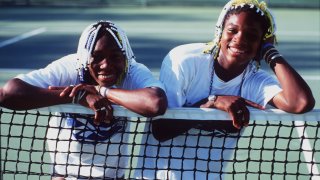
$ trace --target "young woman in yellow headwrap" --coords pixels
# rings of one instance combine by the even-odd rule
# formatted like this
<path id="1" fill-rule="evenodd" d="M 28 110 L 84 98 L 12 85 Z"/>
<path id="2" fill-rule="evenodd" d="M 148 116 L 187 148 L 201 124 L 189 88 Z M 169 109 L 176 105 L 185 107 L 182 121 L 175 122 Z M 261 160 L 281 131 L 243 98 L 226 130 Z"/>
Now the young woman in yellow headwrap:
<path id="1" fill-rule="evenodd" d="M 170 179 L 215 179 L 222 178 L 222 171 L 228 162 L 234 146 L 239 136 L 235 134 L 234 138 L 225 138 L 228 133 L 242 133 L 241 128 L 248 125 L 250 116 L 248 106 L 261 109 L 271 106 L 292 113 L 303 113 L 313 109 L 315 101 L 308 85 L 290 65 L 283 55 L 278 51 L 274 45 L 276 38 L 276 28 L 274 18 L 264 2 L 260 3 L 256 0 L 231 0 L 224 7 L 217 22 L 214 41 L 208 44 L 202 43 L 196 43 L 179 46 L 170 51 L 163 61 L 160 74 L 160 81 L 164 84 L 167 94 L 169 107 L 198 107 L 219 109 L 228 113 L 232 121 L 218 121 L 202 123 L 197 122 L 165 120 L 154 121 L 153 132 L 160 141 L 164 141 L 158 150 L 160 159 L 156 160 L 157 178 Z M 258 68 L 262 58 L 274 72 L 275 78 L 270 74 Z M 178 147 L 170 145 L 174 142 Z"/>

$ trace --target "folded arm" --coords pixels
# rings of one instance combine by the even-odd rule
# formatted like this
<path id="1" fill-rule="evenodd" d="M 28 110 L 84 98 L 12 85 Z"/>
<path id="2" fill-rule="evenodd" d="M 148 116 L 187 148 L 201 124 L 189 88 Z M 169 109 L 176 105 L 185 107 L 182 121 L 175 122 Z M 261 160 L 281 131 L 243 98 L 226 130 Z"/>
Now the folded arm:
<path id="1" fill-rule="evenodd" d="M 149 88 L 145 88 L 133 90 L 117 89 L 110 89 L 108 92 L 107 96 L 108 100 L 116 104 L 123 106 L 132 111 L 144 116 L 148 117 L 152 117 L 164 114 L 166 110 L 167 106 L 167 99 L 165 93 L 161 88 L 155 87 L 151 87 Z"/>
<path id="2" fill-rule="evenodd" d="M 277 60 L 273 67 L 273 69 L 283 89 L 283 91 L 277 95 L 272 99 L 270 103 L 274 106 L 287 112 L 294 113 L 304 113 L 309 111 L 313 109 L 315 105 L 315 101 L 311 91 L 308 85 L 298 73 L 281 57 L 279 57 L 279 60 Z"/>
<path id="3" fill-rule="evenodd" d="M 105 97 L 106 100 L 114 104 L 120 105 L 134 112 L 146 117 L 153 117 L 164 114 L 166 110 L 167 106 L 167 98 L 164 91 L 160 88 L 156 87 L 143 88 L 134 90 L 128 90 L 116 88 L 108 88 L 103 87 L 84 84 L 80 84 L 73 87 L 72 86 L 68 87 L 48 87 L 53 90 L 56 89 L 64 89 L 60 95 L 61 96 L 66 96 L 73 97 L 77 95 L 79 91 L 83 90 L 92 95 L 97 95 Z M 106 94 L 106 89 L 108 89 L 107 92 Z"/>
<path id="4" fill-rule="evenodd" d="M 16 78 L 9 80 L 1 90 L 0 93 L 0 106 L 16 110 L 25 110 L 54 105 L 60 104 L 71 103 L 73 98 L 69 97 L 60 97 L 61 90 L 51 90 L 34 86 L 27 83 L 19 79 Z"/>
<path id="5" fill-rule="evenodd" d="M 264 58 L 269 65 L 275 74 L 283 90 L 283 91 L 275 96 L 269 103 L 270 104 L 277 108 L 285 111 L 291 113 L 304 113 L 309 111 L 313 109 L 315 105 L 315 100 L 311 90 L 307 83 L 304 80 L 286 60 L 283 56 L 281 56 L 277 49 L 271 44 L 266 43 L 263 49 Z"/>

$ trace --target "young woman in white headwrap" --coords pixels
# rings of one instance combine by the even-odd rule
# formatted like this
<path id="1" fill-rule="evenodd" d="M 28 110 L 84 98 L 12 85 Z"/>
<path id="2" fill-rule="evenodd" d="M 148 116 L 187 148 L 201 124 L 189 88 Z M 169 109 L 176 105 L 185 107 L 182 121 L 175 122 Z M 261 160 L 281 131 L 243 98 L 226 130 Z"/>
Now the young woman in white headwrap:
<path id="1" fill-rule="evenodd" d="M 291 113 L 303 113 L 313 109 L 315 101 L 308 85 L 290 65 L 283 55 L 279 53 L 275 46 L 275 20 L 264 2 L 260 3 L 256 0 L 231 0 L 224 7 L 216 25 L 215 39 L 210 44 L 200 43 L 189 44 L 179 46 L 170 51 L 163 61 L 160 73 L 160 80 L 164 84 L 168 99 L 168 107 L 193 107 L 214 108 L 228 112 L 232 121 L 225 121 L 207 122 L 203 125 L 198 122 L 163 120 L 153 121 L 153 132 L 156 138 L 163 142 L 157 151 L 160 158 L 155 159 L 156 163 L 149 162 L 150 168 L 158 169 L 154 173 L 145 171 L 142 176 L 154 175 L 161 179 L 222 179 L 223 170 L 228 162 L 236 142 L 238 134 L 232 138 L 226 138 L 225 133 L 241 133 L 241 128 L 248 125 L 250 115 L 247 106 L 262 109 L 269 105 Z M 265 60 L 268 65 L 274 72 L 276 78 L 259 68 L 261 58 Z"/>
<path id="2" fill-rule="evenodd" d="M 49 128 L 47 132 L 47 140 L 51 158 L 53 162 L 53 179 L 73 178 L 94 179 L 123 178 L 128 161 L 127 147 L 128 127 L 125 119 L 113 117 L 113 112 L 111 104 L 117 104 L 123 106 L 132 111 L 147 117 L 154 117 L 164 113 L 167 106 L 167 100 L 161 83 L 153 77 L 148 68 L 142 64 L 136 62 L 135 58 L 126 35 L 123 30 L 110 21 L 100 21 L 87 27 L 83 32 L 80 38 L 77 53 L 65 56 L 53 62 L 43 69 L 36 70 L 26 74 L 22 74 L 7 82 L 2 91 L 0 105 L 11 109 L 22 110 L 67 103 L 77 103 L 95 110 L 95 116 L 69 113 L 63 114 L 61 118 L 52 118 L 49 123 Z"/>

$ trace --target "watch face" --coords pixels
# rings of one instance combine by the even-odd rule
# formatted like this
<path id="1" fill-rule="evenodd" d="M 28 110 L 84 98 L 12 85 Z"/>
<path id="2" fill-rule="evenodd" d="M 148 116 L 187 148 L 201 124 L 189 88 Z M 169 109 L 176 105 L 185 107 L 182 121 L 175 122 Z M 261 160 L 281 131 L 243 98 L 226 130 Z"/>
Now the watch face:
<path id="1" fill-rule="evenodd" d="M 210 95 L 208 98 L 209 101 L 215 101 L 216 100 L 216 96 L 214 95 Z"/>

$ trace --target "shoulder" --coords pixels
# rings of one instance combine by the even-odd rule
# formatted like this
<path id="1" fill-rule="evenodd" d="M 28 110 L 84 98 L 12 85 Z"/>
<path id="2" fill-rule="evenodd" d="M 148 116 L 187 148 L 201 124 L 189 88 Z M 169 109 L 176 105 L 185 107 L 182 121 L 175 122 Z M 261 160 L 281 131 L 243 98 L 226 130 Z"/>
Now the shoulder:
<path id="1" fill-rule="evenodd" d="M 152 73 L 145 65 L 134 61 L 134 62 L 131 63 L 129 73 L 127 74 L 125 79 L 122 85 L 122 88 L 127 89 L 137 89 L 149 87 L 158 87 L 162 89 L 164 89 L 163 85 L 160 82 L 160 81 L 155 78 Z"/>
<path id="2" fill-rule="evenodd" d="M 256 70 L 256 66 L 251 63 L 252 64 L 249 64 L 247 77 L 246 78 L 246 83 L 249 83 L 253 85 L 253 84 L 262 86 L 274 84 L 275 85 L 279 84 L 276 78 L 266 71 L 262 69 Z"/>
<path id="3" fill-rule="evenodd" d="M 34 70 L 26 74 L 21 74 L 16 77 L 28 83 L 36 86 L 45 88 L 50 85 L 55 86 L 60 86 L 65 84 L 63 83 L 68 83 L 72 82 L 73 83 L 76 81 L 77 77 L 77 72 L 76 67 L 77 59 L 75 55 L 68 55 L 54 61 L 48 65 L 44 68 L 36 70 Z"/>
<path id="4" fill-rule="evenodd" d="M 206 54 L 203 52 L 206 46 L 206 44 L 204 43 L 193 43 L 191 44 L 187 44 L 178 46 L 174 48 L 168 53 L 164 59 L 163 64 L 173 64 L 177 65 L 178 64 L 184 66 L 182 65 L 194 64 L 196 60 L 197 61 L 203 59 L 207 59 L 207 57 L 211 55 L 207 54 Z"/>
<path id="5" fill-rule="evenodd" d="M 137 61 L 132 61 L 130 65 L 129 71 L 126 76 L 127 79 L 136 80 L 136 79 L 149 78 L 153 78 L 151 71 L 148 68 L 148 67 L 141 63 L 135 62 Z"/>
<path id="6" fill-rule="evenodd" d="M 68 77 L 76 77 L 77 75 L 78 62 L 76 54 L 69 54 L 71 55 L 67 55 L 59 59 L 54 61 L 45 68 L 44 71 L 50 72 L 53 76 L 53 74 Z"/>
<path id="7" fill-rule="evenodd" d="M 186 57 L 194 55 L 199 55 L 203 54 L 204 46 L 205 48 L 205 43 L 194 43 L 190 44 L 186 44 L 178 46 L 172 49 L 168 54 L 168 56 L 173 57 Z"/>
<path id="8" fill-rule="evenodd" d="M 201 50 L 202 51 L 206 45 L 206 43 L 189 43 L 191 44 L 186 44 L 180 45 L 174 48 L 170 51 L 170 53 L 174 52 L 178 52 L 191 53 L 197 52 Z"/>
<path id="9" fill-rule="evenodd" d="M 129 69 L 130 74 L 140 72 L 147 72 L 147 73 L 151 72 L 144 64 L 140 63 L 139 63 L 134 60 L 134 61 L 131 62 L 130 67 L 130 71 Z"/>
<path id="10" fill-rule="evenodd" d="M 61 58 L 56 60 L 51 63 L 53 65 L 71 66 L 76 65 L 77 63 L 77 55 L 75 54 L 70 54 L 68 55 L 67 55 Z"/>

